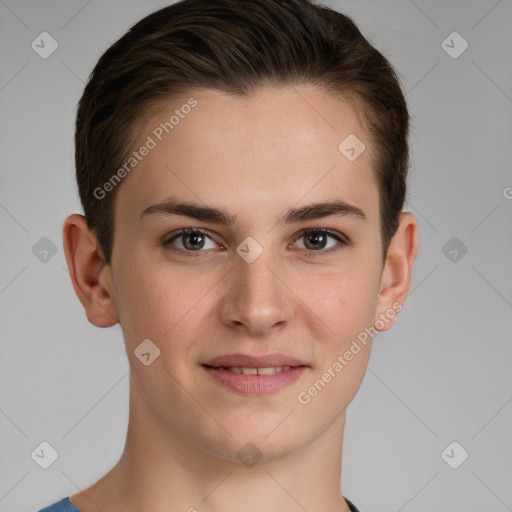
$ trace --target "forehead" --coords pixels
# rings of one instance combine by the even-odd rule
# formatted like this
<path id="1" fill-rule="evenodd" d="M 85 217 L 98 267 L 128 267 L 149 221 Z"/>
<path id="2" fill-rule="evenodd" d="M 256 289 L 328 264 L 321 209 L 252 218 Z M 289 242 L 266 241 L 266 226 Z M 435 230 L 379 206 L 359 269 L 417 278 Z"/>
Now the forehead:
<path id="1" fill-rule="evenodd" d="M 116 217 L 131 223 L 145 207 L 171 195 L 215 206 L 237 209 L 250 205 L 247 211 L 261 216 L 299 203 L 340 198 L 364 206 L 370 221 L 377 215 L 378 205 L 377 185 L 370 164 L 370 143 L 361 122 L 362 114 L 350 103 L 311 86 L 264 89 L 249 96 L 240 97 L 214 90 L 193 90 L 152 106 L 137 123 L 137 139 L 131 150 L 139 153 L 136 165 L 124 180 L 116 202 Z"/>

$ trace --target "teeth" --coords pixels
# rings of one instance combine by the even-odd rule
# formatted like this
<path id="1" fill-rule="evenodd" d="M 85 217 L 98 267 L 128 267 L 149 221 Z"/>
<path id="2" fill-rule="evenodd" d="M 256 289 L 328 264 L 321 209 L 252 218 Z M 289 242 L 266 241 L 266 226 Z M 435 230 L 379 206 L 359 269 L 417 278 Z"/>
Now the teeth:
<path id="1" fill-rule="evenodd" d="M 287 369 L 289 369 L 289 367 L 267 367 L 265 368 L 259 368 L 258 370 L 258 374 L 261 375 L 272 375 L 276 373 L 278 373 L 282 371 L 286 368 Z"/>
<path id="2" fill-rule="evenodd" d="M 250 375 L 272 375 L 279 372 L 289 370 L 291 366 L 276 367 L 255 368 L 241 367 L 228 367 L 227 369 L 236 373 Z"/>

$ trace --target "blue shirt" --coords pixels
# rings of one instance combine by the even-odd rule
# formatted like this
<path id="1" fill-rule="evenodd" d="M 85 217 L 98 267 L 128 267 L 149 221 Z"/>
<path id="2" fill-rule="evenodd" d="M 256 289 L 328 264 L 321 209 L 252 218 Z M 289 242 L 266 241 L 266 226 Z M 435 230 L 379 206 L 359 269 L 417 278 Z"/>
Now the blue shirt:
<path id="1" fill-rule="evenodd" d="M 69 501 L 69 497 L 66 497 L 61 500 L 47 507 L 40 510 L 39 512 L 83 512 L 75 506 Z"/>
<path id="2" fill-rule="evenodd" d="M 37 512 L 83 512 L 75 506 L 69 501 L 69 497 L 66 497 L 61 500 Z M 345 499 L 349 507 L 351 512 L 359 512 L 357 508 L 346 498 Z"/>

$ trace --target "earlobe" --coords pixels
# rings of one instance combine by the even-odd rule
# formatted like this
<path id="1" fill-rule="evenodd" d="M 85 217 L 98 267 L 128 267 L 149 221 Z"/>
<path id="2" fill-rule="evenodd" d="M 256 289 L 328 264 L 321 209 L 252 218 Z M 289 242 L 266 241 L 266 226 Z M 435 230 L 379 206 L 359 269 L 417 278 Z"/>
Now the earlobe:
<path id="1" fill-rule="evenodd" d="M 401 213 L 399 221 L 399 227 L 390 243 L 381 276 L 375 318 L 375 328 L 380 331 L 386 331 L 392 327 L 396 315 L 402 308 L 407 296 L 410 286 L 413 266 L 418 250 L 418 223 L 414 215 L 410 213 Z"/>
<path id="2" fill-rule="evenodd" d="M 109 327 L 115 325 L 119 320 L 111 283 L 110 268 L 105 262 L 102 254 L 98 247 L 96 236 L 88 227 L 85 217 L 76 213 L 66 218 L 63 228 L 63 243 L 66 259 L 74 290 L 85 309 L 88 320 L 93 324 L 99 327 Z"/>

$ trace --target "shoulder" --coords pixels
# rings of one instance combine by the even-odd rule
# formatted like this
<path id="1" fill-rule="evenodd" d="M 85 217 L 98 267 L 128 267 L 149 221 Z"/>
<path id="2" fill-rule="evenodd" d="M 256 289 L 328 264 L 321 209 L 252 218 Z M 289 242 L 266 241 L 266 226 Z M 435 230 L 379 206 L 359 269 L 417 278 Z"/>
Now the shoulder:
<path id="1" fill-rule="evenodd" d="M 69 497 L 66 497 L 61 500 L 49 506 L 38 511 L 39 512 L 82 512 L 69 501 Z"/>

